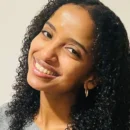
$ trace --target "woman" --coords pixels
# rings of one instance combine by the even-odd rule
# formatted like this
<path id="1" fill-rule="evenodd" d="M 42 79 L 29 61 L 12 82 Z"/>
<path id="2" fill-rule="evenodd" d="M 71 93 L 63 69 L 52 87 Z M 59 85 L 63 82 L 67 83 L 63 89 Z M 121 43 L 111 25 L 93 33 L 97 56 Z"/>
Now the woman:
<path id="1" fill-rule="evenodd" d="M 23 42 L 22 54 L 19 59 L 20 65 L 17 70 L 16 84 L 13 87 L 16 92 L 13 97 L 12 101 L 7 105 L 1 108 L 1 113 L 6 113 L 1 115 L 0 125 L 2 129 L 19 130 L 39 129 L 44 130 L 128 130 L 130 125 L 129 115 L 130 105 L 130 80 L 129 82 L 130 75 L 129 60 L 128 62 L 129 54 L 129 43 L 126 31 L 120 19 L 107 7 L 97 0 L 51 0 L 37 16 L 32 21 L 31 25 L 29 26 Z"/>

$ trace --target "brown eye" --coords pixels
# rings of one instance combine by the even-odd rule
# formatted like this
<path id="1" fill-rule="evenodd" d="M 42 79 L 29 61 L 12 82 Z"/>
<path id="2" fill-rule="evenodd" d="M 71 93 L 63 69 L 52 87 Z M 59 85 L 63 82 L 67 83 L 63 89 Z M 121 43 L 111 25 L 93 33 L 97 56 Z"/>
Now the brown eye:
<path id="1" fill-rule="evenodd" d="M 80 55 L 75 49 L 67 47 L 67 48 L 69 51 L 69 52 L 78 57 L 80 57 Z"/>
<path id="2" fill-rule="evenodd" d="M 52 35 L 48 32 L 44 30 L 42 30 L 42 34 L 46 37 L 50 39 L 52 39 Z"/>

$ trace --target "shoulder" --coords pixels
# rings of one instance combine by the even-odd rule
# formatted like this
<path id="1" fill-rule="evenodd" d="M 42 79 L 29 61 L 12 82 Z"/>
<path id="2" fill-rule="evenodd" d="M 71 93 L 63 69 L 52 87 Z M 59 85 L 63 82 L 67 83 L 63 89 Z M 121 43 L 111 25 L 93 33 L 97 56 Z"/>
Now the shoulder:
<path id="1" fill-rule="evenodd" d="M 8 108 L 8 103 L 5 103 L 7 104 L 2 104 L 4 105 L 0 106 L 0 130 L 8 130 L 11 118 L 12 117 L 8 117 L 6 114 L 6 110 L 8 110 L 9 106 Z M 33 121 L 32 123 L 28 123 L 26 127 L 25 126 L 24 130 L 39 130 L 39 129 Z"/>
<path id="2" fill-rule="evenodd" d="M 4 105 L 0 106 L 0 128 L 3 130 L 7 130 L 9 126 L 10 118 L 6 116 L 5 112 L 8 108 L 8 104 L 2 104 Z"/>

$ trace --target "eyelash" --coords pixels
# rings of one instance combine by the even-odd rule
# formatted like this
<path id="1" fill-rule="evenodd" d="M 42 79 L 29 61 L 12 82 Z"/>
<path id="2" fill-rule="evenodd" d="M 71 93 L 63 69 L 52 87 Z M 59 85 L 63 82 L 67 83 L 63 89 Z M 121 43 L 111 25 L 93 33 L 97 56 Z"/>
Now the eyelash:
<path id="1" fill-rule="evenodd" d="M 80 54 L 74 49 L 69 47 L 65 47 L 69 50 L 71 49 L 73 51 L 69 51 L 72 53 L 76 56 L 80 58 Z"/>
<path id="2" fill-rule="evenodd" d="M 47 31 L 43 30 L 41 31 L 44 36 L 48 38 L 52 39 L 52 35 Z M 43 33 L 47 33 L 48 36 L 47 36 Z"/>
<path id="3" fill-rule="evenodd" d="M 52 35 L 47 31 L 43 30 L 41 31 L 44 36 L 50 39 L 52 39 Z M 74 54 L 76 56 L 80 58 L 80 54 L 74 49 L 69 47 L 65 47 L 69 50 L 71 49 L 73 51 L 68 51 Z M 48 36 L 47 36 L 43 33 L 47 33 Z"/>

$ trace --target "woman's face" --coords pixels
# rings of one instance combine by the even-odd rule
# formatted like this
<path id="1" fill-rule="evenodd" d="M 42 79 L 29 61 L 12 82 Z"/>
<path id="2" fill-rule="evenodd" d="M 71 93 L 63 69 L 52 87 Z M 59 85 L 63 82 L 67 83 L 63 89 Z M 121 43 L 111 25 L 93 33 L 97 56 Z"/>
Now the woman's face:
<path id="1" fill-rule="evenodd" d="M 32 40 L 31 46 L 29 52 L 28 65 L 29 69 L 28 71 L 27 80 L 31 87 L 35 88 L 34 89 L 50 93 L 57 94 L 62 94 L 66 93 L 73 92 L 77 89 L 80 84 L 84 82 L 87 76 L 89 70 L 91 69 L 92 65 L 91 50 L 93 39 L 93 35 L 94 25 L 87 11 L 81 7 L 73 4 L 68 4 L 59 8 L 51 17 L 45 24 L 43 28 L 39 34 Z"/>

